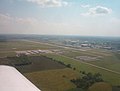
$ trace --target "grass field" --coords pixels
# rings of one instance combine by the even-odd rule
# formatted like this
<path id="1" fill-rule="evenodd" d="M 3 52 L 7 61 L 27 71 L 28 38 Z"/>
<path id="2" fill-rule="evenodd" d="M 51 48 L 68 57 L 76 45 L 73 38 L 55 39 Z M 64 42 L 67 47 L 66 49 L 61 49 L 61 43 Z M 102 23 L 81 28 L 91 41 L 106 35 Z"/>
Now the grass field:
<path id="1" fill-rule="evenodd" d="M 80 62 L 81 61 L 77 61 L 64 56 L 52 54 L 50 54 L 46 56 L 56 59 L 54 60 L 56 60 L 64 62 L 66 64 L 71 64 L 72 67 L 75 67 L 78 72 L 81 71 L 83 71 L 95 73 L 100 72 L 98 73 L 102 74 L 102 76 L 105 81 L 110 83 L 114 85 L 120 85 L 120 75 L 118 74 L 113 73 L 105 70 L 94 67 L 91 66 Z"/>
<path id="2" fill-rule="evenodd" d="M 77 56 L 85 56 L 98 57 L 98 56 L 103 57 L 108 57 L 114 55 L 110 52 L 106 52 L 106 54 L 104 51 L 104 53 L 100 51 L 96 51 L 92 49 L 90 50 L 85 51 L 75 50 L 68 50 L 68 51 L 64 53 L 64 55 L 75 58 Z M 95 51 L 95 52 L 94 53 L 94 51 Z"/>
<path id="3" fill-rule="evenodd" d="M 90 52 L 90 50 L 85 52 L 77 51 L 72 51 L 66 52 L 63 54 L 61 54 L 72 58 L 76 58 L 78 56 L 86 56 L 91 57 L 95 57 L 98 59 L 86 61 L 84 59 L 84 61 L 95 65 L 103 67 L 116 71 L 120 72 L 120 68 L 119 70 L 120 64 L 120 54 L 115 52 L 109 52 L 111 51 L 108 52 L 107 50 L 106 54 L 104 51 L 104 53 L 100 51 L 96 52 L 98 51 L 92 50 L 94 51 L 91 50 Z M 83 61 L 83 60 L 79 60 L 82 61 Z M 104 55 L 105 54 L 107 55 Z"/>
<path id="4" fill-rule="evenodd" d="M 90 54 L 93 54 L 103 56 L 111 56 L 112 53 L 108 50 L 100 49 L 94 49 L 90 50 L 85 51 Z"/>
<path id="5" fill-rule="evenodd" d="M 26 59 L 23 61 L 24 60 L 19 57 L 11 57 L 5 58 L 6 60 L 6 64 L 4 60 L 4 64 L 10 65 L 15 67 L 22 73 L 28 73 L 38 71 L 48 70 L 53 69 L 60 69 L 67 68 L 65 66 L 58 63 L 59 62 L 54 62 L 54 61 L 46 57 L 42 56 L 28 56 L 28 58 L 27 56 L 28 60 Z M 31 64 L 27 64 L 23 65 L 24 63 L 29 62 L 27 61 L 31 62 Z M 1 64 L 3 64 L 2 62 Z"/>
<path id="6" fill-rule="evenodd" d="M 112 91 L 112 86 L 110 84 L 103 82 L 100 82 L 93 84 L 89 89 L 88 91 Z"/>
<path id="7" fill-rule="evenodd" d="M 100 61 L 91 61 L 90 63 L 103 67 L 108 68 L 112 70 L 114 70 L 120 72 L 120 67 L 119 69 L 120 65 L 120 60 L 119 56 L 120 56 L 118 53 L 117 56 L 114 52 L 112 55 L 108 57 L 108 56 L 103 58 L 102 57 Z"/>
<path id="8" fill-rule="evenodd" d="M 0 42 L 0 57 L 9 56 L 11 56 L 11 52 L 14 56 L 15 55 L 15 51 L 19 51 L 20 49 L 20 51 L 25 50 L 32 50 L 37 49 L 35 50 L 40 49 L 54 49 L 55 47 L 49 45 L 48 47 L 48 45 L 40 44 L 33 43 L 24 41 L 20 40 L 22 41 L 14 41 Z"/>
<path id="9" fill-rule="evenodd" d="M 73 88 L 66 91 L 87 91 L 80 88 Z"/>
<path id="10" fill-rule="evenodd" d="M 100 50 L 96 49 L 91 49 L 84 51 L 78 49 L 78 51 L 75 47 L 74 49 L 69 49 L 68 52 L 65 53 L 65 54 L 70 56 L 73 57 L 79 55 L 94 56 L 92 57 L 99 56 L 111 56 L 112 54 L 110 51 L 104 50 L 104 52 L 102 48 L 101 50 L 99 49 Z"/>
<path id="11" fill-rule="evenodd" d="M 20 40 L 22 41 L 12 41 L 4 42 L 0 42 L 0 51 L 8 51 L 21 50 L 35 49 L 39 48 L 44 49 L 53 48 L 53 47 L 49 45 L 48 47 L 48 45 L 40 44 L 33 43 L 24 41 Z"/>
<path id="12" fill-rule="evenodd" d="M 16 53 L 12 51 L 0 51 L 0 57 L 5 57 L 10 56 L 8 57 L 12 56 L 11 57 L 16 55 Z"/>
<path id="13" fill-rule="evenodd" d="M 92 61 L 86 61 L 86 62 L 103 67 L 119 72 L 120 72 L 120 68 L 119 70 L 120 64 L 120 54 L 118 53 L 114 53 L 109 51 L 99 50 L 90 49 L 92 50 L 83 51 L 70 49 L 61 48 L 44 44 L 36 43 L 25 41 L 10 41 L 6 42 L 0 42 L 0 64 L 3 64 L 12 65 L 18 61 L 18 62 L 20 61 L 19 58 L 13 57 L 11 56 L 15 56 L 15 51 L 21 50 L 20 51 L 24 50 L 41 49 L 46 49 L 50 50 L 52 49 L 65 51 L 61 54 L 63 55 L 56 54 L 58 53 L 48 54 L 42 54 L 45 55 L 58 61 L 64 62 L 66 64 L 71 64 L 72 68 L 76 68 L 76 71 L 73 70 L 65 67 L 65 66 L 53 61 L 50 59 L 45 57 L 40 54 L 29 57 L 29 58 L 32 63 L 33 64 L 20 66 L 14 66 L 22 73 L 38 87 L 43 91 L 72 91 L 72 89 L 75 89 L 75 85 L 74 84 L 70 82 L 70 79 L 76 78 L 80 76 L 81 76 L 79 72 L 82 71 L 96 73 L 100 72 L 98 73 L 102 74 L 102 78 L 107 82 L 115 86 L 116 85 L 120 85 L 120 74 L 118 74 L 94 67 L 75 60 L 70 58 L 74 58 L 77 56 L 87 56 L 96 57 L 100 56 L 102 57 L 98 60 Z M 5 57 L 8 56 L 12 58 L 3 58 L 1 57 Z"/>
<path id="14" fill-rule="evenodd" d="M 79 73 L 75 71 L 71 70 L 73 69 L 66 68 L 64 69 L 60 69 L 50 70 L 44 71 L 40 71 L 29 73 L 25 73 L 24 75 L 30 80 L 39 88 L 43 91 L 66 91 L 68 90 L 77 87 L 71 82 L 70 81 L 71 79 L 79 77 Z"/>
<path id="15" fill-rule="evenodd" d="M 58 63 L 59 62 L 54 61 L 51 59 L 41 55 L 42 56 L 28 56 L 30 62 L 33 62 L 30 64 L 24 65 L 20 65 L 24 63 L 22 63 L 22 59 L 18 57 L 12 57 L 4 58 L 0 58 L 0 64 L 3 65 L 8 65 L 16 67 L 17 69 L 31 81 L 39 88 L 43 91 L 63 91 L 73 88 L 77 87 L 71 82 L 70 81 L 70 80 L 76 78 L 80 76 L 80 73 L 73 70 L 63 65 Z M 14 65 L 16 64 L 21 64 L 18 66 Z"/>

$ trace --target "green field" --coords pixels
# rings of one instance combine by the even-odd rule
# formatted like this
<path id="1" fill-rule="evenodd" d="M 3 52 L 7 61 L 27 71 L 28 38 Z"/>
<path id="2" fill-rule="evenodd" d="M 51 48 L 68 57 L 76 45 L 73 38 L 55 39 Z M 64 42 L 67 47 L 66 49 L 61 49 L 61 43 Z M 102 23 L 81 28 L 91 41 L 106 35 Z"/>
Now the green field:
<path id="1" fill-rule="evenodd" d="M 43 91 L 65 91 L 69 89 L 75 88 L 76 87 L 70 80 L 77 78 L 80 76 L 80 73 L 73 70 L 51 59 L 41 55 L 42 56 L 28 56 L 23 62 L 23 58 L 18 57 L 14 57 L 0 58 L 0 65 L 5 65 L 14 66 L 16 68 L 31 81 L 39 88 Z M 32 62 L 30 64 L 26 64 L 27 61 L 28 63 L 28 61 Z M 25 65 L 24 63 L 25 61 Z"/>
<path id="2" fill-rule="evenodd" d="M 102 82 L 100 82 L 93 84 L 89 89 L 89 91 L 112 91 L 112 86 L 110 84 Z"/>
<path id="3" fill-rule="evenodd" d="M 92 49 L 90 50 L 85 51 L 77 50 L 69 50 L 69 51 L 64 53 L 64 55 L 66 55 L 70 57 L 83 56 L 84 55 L 93 57 L 102 56 L 100 57 L 108 56 L 108 57 L 112 55 L 112 53 L 110 52 L 104 52 L 104 53 L 100 51 L 96 51 Z"/>
<path id="4" fill-rule="evenodd" d="M 108 53 L 108 51 L 103 53 L 104 52 L 102 52 L 98 50 L 98 52 L 94 50 L 89 51 L 91 50 L 87 51 L 83 51 L 85 52 L 81 51 L 72 51 L 66 52 L 63 54 L 61 54 L 72 58 L 76 58 L 78 56 L 86 56 L 91 57 L 95 57 L 98 59 L 92 60 L 85 61 L 85 59 L 84 61 L 98 66 L 107 68 L 111 70 L 113 70 L 119 72 L 120 72 L 120 68 L 119 70 L 120 64 L 120 54 L 119 53 L 111 52 L 109 51 Z M 79 60 L 82 61 L 83 61 L 83 60 Z"/>
<path id="5" fill-rule="evenodd" d="M 8 41 L 6 42 L 0 42 L 0 64 L 3 65 L 10 65 L 15 67 L 24 75 L 30 80 L 39 88 L 43 91 L 77 91 L 76 86 L 71 82 L 70 81 L 71 79 L 81 77 L 80 71 L 90 72 L 94 73 L 98 73 L 102 74 L 102 78 L 107 82 L 113 85 L 114 86 L 119 86 L 120 84 L 120 74 L 119 74 L 95 67 L 84 63 L 85 62 L 93 64 L 98 66 L 103 67 L 110 69 L 114 71 L 120 72 L 120 68 L 119 70 L 120 64 L 120 54 L 108 51 L 91 49 L 89 50 L 84 51 L 78 50 L 61 48 L 56 46 L 49 45 L 41 43 L 35 43 L 28 41 Z M 33 50 L 31 49 L 36 49 L 34 50 L 41 49 L 45 49 L 50 50 L 52 49 L 59 50 L 63 53 L 59 54 L 60 53 L 45 54 L 38 54 L 30 56 L 29 57 L 30 62 L 32 62 L 32 64 L 26 65 L 21 65 L 21 59 L 19 57 L 15 57 L 16 54 L 15 51 L 29 50 Z M 85 56 L 96 57 L 100 56 L 101 58 L 98 59 L 93 61 L 93 60 L 81 62 L 84 60 L 79 60 L 73 59 L 77 56 Z M 66 64 L 71 64 L 72 67 L 72 69 L 68 68 L 64 65 L 62 65 L 55 61 L 60 61 Z M 19 66 L 14 65 L 16 64 L 20 64 Z M 77 70 L 73 70 L 74 67 Z M 78 89 L 81 91 L 83 90 Z"/>
<path id="6" fill-rule="evenodd" d="M 25 57 L 25 59 L 24 59 L 20 57 L 13 57 L 1 58 L 2 61 L 0 61 L 0 64 L 4 65 L 4 64 L 8 65 L 13 66 L 18 69 L 21 73 L 28 73 L 38 71 L 48 70 L 53 69 L 62 69 L 67 68 L 65 66 L 58 63 L 59 62 L 54 62 L 54 61 L 46 57 L 42 56 L 27 56 L 29 57 Z M 30 61 L 30 65 L 29 63 Z"/>
<path id="7" fill-rule="evenodd" d="M 120 65 L 120 57 L 119 59 L 120 55 L 118 54 L 113 53 L 112 55 L 108 57 L 108 56 L 103 58 L 99 61 L 91 61 L 90 63 L 103 67 L 113 70 L 118 71 L 116 72 L 120 72 L 120 67 L 119 69 Z"/>
<path id="8" fill-rule="evenodd" d="M 70 81 L 71 79 L 79 77 L 79 73 L 75 71 L 71 70 L 73 69 L 66 68 L 64 69 L 59 69 L 55 70 L 57 69 L 54 70 L 40 71 L 29 73 L 24 74 L 28 79 L 32 81 L 35 85 L 43 91 L 64 91 L 77 87 L 71 82 Z"/>
<path id="9" fill-rule="evenodd" d="M 39 44 L 25 41 L 19 40 L 21 41 L 14 41 L 0 42 L 0 57 L 10 56 L 14 56 L 15 55 L 15 51 L 21 51 L 28 50 L 32 50 L 37 49 L 35 50 L 40 49 L 54 49 L 55 47 L 48 45 L 50 46 L 43 44 Z"/>
<path id="10" fill-rule="evenodd" d="M 100 72 L 98 73 L 102 74 L 102 76 L 105 81 L 110 83 L 114 85 L 120 85 L 120 74 L 116 74 L 105 70 L 94 67 L 83 63 L 79 61 L 77 61 L 67 57 L 60 55 L 50 54 L 46 56 L 50 57 L 56 59 L 56 60 L 64 62 L 66 64 L 71 64 L 71 66 L 76 68 L 77 71 L 83 71 L 95 73 Z"/>

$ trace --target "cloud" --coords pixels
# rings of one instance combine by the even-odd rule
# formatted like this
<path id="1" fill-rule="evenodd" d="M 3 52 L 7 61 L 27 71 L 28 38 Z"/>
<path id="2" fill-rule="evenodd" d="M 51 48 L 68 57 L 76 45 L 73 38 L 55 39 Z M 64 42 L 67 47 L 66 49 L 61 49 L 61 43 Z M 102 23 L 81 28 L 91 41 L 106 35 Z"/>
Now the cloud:
<path id="1" fill-rule="evenodd" d="M 33 17 L 25 17 L 27 18 L 19 17 L 15 17 L 8 14 L 0 14 L 0 33 L 3 34 L 1 33 L 6 34 L 64 34 L 66 32 L 66 34 L 70 32 L 68 31 L 64 31 L 66 30 L 70 30 L 72 28 L 68 26 L 71 26 L 64 23 L 59 23 L 44 21 L 42 21 Z"/>
<path id="2" fill-rule="evenodd" d="M 79 30 L 81 26 L 80 25 L 76 25 L 76 23 L 74 24 L 70 24 L 66 22 L 59 22 L 55 23 L 57 22 L 42 21 L 36 18 L 32 17 L 25 17 L 27 18 L 19 17 L 15 17 L 8 14 L 0 14 L 0 33 L 3 34 L 53 34 L 51 35 L 55 34 L 59 35 L 61 34 L 65 35 L 66 34 L 76 34 L 76 32 L 78 33 L 77 29 L 78 30 Z"/>
<path id="3" fill-rule="evenodd" d="M 91 6 L 89 5 L 81 5 L 82 8 L 89 8 Z"/>
<path id="4" fill-rule="evenodd" d="M 43 7 L 59 7 L 68 5 L 68 2 L 61 0 L 26 0 L 29 2 L 35 3 Z"/>
<path id="5" fill-rule="evenodd" d="M 10 16 L 9 14 L 0 14 L 0 33 L 25 33 L 25 31 L 27 31 L 31 29 L 34 29 L 32 28 L 37 26 L 35 25 L 40 25 L 38 20 L 34 18 L 28 17 L 25 18 L 17 17 Z"/>
<path id="6" fill-rule="evenodd" d="M 8 14 L 4 15 L 5 14 L 0 14 L 0 24 L 1 26 L 11 23 L 12 20 L 13 22 L 13 18 L 11 18 Z"/>
<path id="7" fill-rule="evenodd" d="M 37 23 L 37 19 L 33 18 L 28 18 L 30 17 L 25 18 L 15 17 L 10 16 L 9 14 L 0 14 L 0 24 L 6 25 L 10 23 L 14 23 L 23 24 L 32 24 L 30 25 Z"/>
<path id="8" fill-rule="evenodd" d="M 61 35 L 69 34 L 74 35 L 72 34 L 89 35 L 116 35 L 114 36 L 118 35 L 119 37 L 120 33 L 120 25 L 119 27 L 120 23 L 120 19 L 118 18 L 106 19 L 105 21 L 99 22 L 99 20 L 89 21 L 85 22 L 87 23 L 78 22 L 80 23 L 72 22 L 56 22 L 58 23 L 54 22 L 44 21 L 38 19 L 34 17 L 15 17 L 8 14 L 0 14 L 0 34 L 53 34 L 51 35 L 56 34 L 58 35 L 63 34 Z"/>
<path id="9" fill-rule="evenodd" d="M 110 14 L 112 11 L 112 9 L 106 7 L 100 6 L 95 6 L 97 7 L 89 8 L 88 12 L 80 14 L 84 16 L 93 15 L 93 16 L 96 15 L 103 15 Z"/>

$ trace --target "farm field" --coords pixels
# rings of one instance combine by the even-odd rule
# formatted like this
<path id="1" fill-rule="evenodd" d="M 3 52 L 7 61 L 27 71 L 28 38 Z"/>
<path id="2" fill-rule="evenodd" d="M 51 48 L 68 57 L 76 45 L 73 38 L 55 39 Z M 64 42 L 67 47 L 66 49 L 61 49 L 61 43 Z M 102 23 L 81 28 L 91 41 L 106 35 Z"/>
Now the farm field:
<path id="1" fill-rule="evenodd" d="M 15 55 L 15 51 L 21 51 L 28 50 L 41 49 L 54 49 L 55 47 L 49 45 L 48 47 L 48 45 L 40 44 L 33 43 L 20 40 L 18 41 L 9 41 L 5 42 L 7 41 L 3 42 L 0 42 L 0 57 L 11 56 Z"/>
<path id="2" fill-rule="evenodd" d="M 108 82 L 114 85 L 116 85 L 120 84 L 120 74 L 116 74 L 112 72 L 107 71 L 102 69 L 97 68 L 83 63 L 79 61 L 77 61 L 73 59 L 60 55 L 59 55 L 50 54 L 46 56 L 50 57 L 56 59 L 56 60 L 64 62 L 66 64 L 71 64 L 72 68 L 74 68 L 75 67 L 78 72 L 81 71 L 90 72 L 95 73 L 100 72 L 98 73 L 102 74 L 102 76 L 106 82 Z"/>
<path id="3" fill-rule="evenodd" d="M 120 66 L 120 54 L 118 53 L 114 53 L 109 51 L 97 50 L 92 50 L 94 49 L 83 51 L 75 49 L 76 50 L 62 47 L 64 48 L 54 45 L 56 46 L 37 42 L 36 43 L 27 41 L 9 41 L 7 42 L 0 42 L 0 64 L 3 65 L 8 65 L 16 67 L 17 69 L 31 81 L 39 88 L 43 91 L 73 91 L 71 90 L 76 88 L 76 87 L 70 80 L 74 78 L 82 77 L 82 74 L 80 74 L 80 71 L 82 71 L 94 73 L 98 73 L 102 74 L 102 78 L 106 81 L 105 82 L 112 84 L 114 86 L 119 86 L 120 84 L 120 74 L 114 72 L 120 72 L 119 68 Z M 15 57 L 16 55 L 15 51 L 16 51 L 37 50 L 39 49 L 48 50 L 54 50 L 53 53 L 45 53 L 30 55 L 28 57 L 29 62 L 30 60 L 30 64 L 23 64 L 22 65 L 21 60 L 19 57 Z M 90 57 L 92 58 L 96 57 L 96 59 L 94 60 L 87 60 L 76 59 L 76 57 L 83 57 L 83 59 L 86 57 L 89 59 Z M 107 68 L 113 71 L 113 72 L 86 64 L 87 63 L 102 67 Z M 70 64 L 72 68 L 68 68 L 64 65 L 61 64 L 55 61 L 60 61 L 67 65 L 68 64 Z M 75 70 L 72 69 L 76 68 L 75 69 Z"/>
<path id="4" fill-rule="evenodd" d="M 80 73 L 71 69 L 66 67 L 67 66 L 62 65 L 55 61 L 54 61 L 51 59 L 41 55 L 42 56 L 28 56 L 28 58 L 12 57 L 2 58 L 0 58 L 0 65 L 6 65 L 13 66 L 17 69 L 24 75 L 39 88 L 43 91 L 65 91 L 69 89 L 77 87 L 69 80 L 74 79 L 80 76 Z M 28 61 L 32 62 L 30 64 L 26 64 L 27 61 L 28 63 Z M 23 59 L 25 58 L 25 60 Z"/>
<path id="5" fill-rule="evenodd" d="M 64 91 L 77 87 L 71 82 L 70 81 L 71 79 L 79 77 L 79 73 L 75 71 L 72 71 L 74 70 L 67 68 L 62 69 L 49 70 L 45 71 L 40 71 L 28 73 L 23 74 L 30 80 L 39 88 L 43 91 Z"/>
<path id="6" fill-rule="evenodd" d="M 16 55 L 17 54 L 13 51 L 0 51 L 0 57 L 5 57 L 10 56 L 8 57 L 12 56 L 11 57 Z"/>
<path id="7" fill-rule="evenodd" d="M 22 65 L 24 66 L 19 66 L 15 67 L 19 70 L 21 71 L 19 72 L 26 73 L 38 71 L 48 70 L 55 69 L 60 69 L 67 68 L 65 66 L 53 61 L 53 60 L 50 59 L 43 56 L 31 56 L 33 57 L 29 57 L 29 58 L 32 63 L 29 65 L 24 65 L 26 66 Z"/>
<path id="8" fill-rule="evenodd" d="M 13 66 L 18 69 L 21 73 L 28 73 L 38 71 L 48 70 L 53 69 L 60 69 L 67 68 L 65 66 L 58 63 L 59 62 L 54 62 L 54 61 L 46 57 L 42 56 L 29 56 L 27 57 L 23 57 L 25 58 L 19 57 L 13 57 L 1 58 L 2 61 L 0 63 L 1 64 L 5 65 L 4 64 L 8 65 Z"/>
<path id="9" fill-rule="evenodd" d="M 114 53 L 110 56 L 108 57 L 101 58 L 100 61 L 94 61 L 88 62 L 99 66 L 100 66 L 111 69 L 112 70 L 114 70 L 120 72 L 120 67 L 119 69 L 120 65 L 120 58 L 118 56 L 120 56 L 120 55 L 117 54 L 117 55 Z"/>
<path id="10" fill-rule="evenodd" d="M 92 49 L 90 50 L 85 51 L 77 50 L 67 50 L 69 51 L 64 54 L 65 55 L 71 57 L 75 57 L 81 55 L 79 56 L 83 56 L 84 55 L 94 57 L 99 56 L 103 57 L 101 56 L 105 57 L 103 56 L 108 56 L 108 57 L 112 55 L 112 53 L 110 52 L 104 52 L 104 53 L 100 51 L 93 52 L 96 51 Z"/>
<path id="11" fill-rule="evenodd" d="M 87 62 L 98 66 L 107 68 L 115 71 L 120 72 L 120 68 L 119 70 L 120 64 L 120 54 L 119 53 L 109 52 L 110 53 L 106 52 L 105 51 L 102 55 L 102 52 L 98 51 L 94 52 L 91 50 L 91 52 L 89 51 L 81 52 L 83 51 L 72 51 L 66 52 L 61 55 L 63 55 L 73 58 L 79 57 L 81 59 L 78 59 L 78 60 Z M 81 58 L 83 57 L 86 59 Z"/>
<path id="12" fill-rule="evenodd" d="M 15 56 L 16 55 L 16 51 L 21 51 L 36 50 L 57 50 L 68 51 L 66 49 L 52 45 L 50 44 L 51 45 L 47 44 L 45 44 L 40 42 L 25 40 L 16 40 L 12 41 L 14 40 L 9 41 L 11 40 L 7 41 L 0 42 L 0 57 Z M 35 54 L 38 55 L 40 54 Z"/>

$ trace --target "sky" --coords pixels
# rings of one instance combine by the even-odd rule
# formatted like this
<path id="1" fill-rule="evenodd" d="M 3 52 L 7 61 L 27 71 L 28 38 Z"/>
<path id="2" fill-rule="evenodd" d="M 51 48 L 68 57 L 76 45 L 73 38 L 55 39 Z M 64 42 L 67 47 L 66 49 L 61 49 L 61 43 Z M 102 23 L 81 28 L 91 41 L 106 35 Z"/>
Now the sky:
<path id="1" fill-rule="evenodd" d="M 0 0 L 0 34 L 32 34 L 51 35 L 73 35 L 92 36 L 120 36 L 120 11 L 119 13 L 120 5 L 120 0 Z"/>

